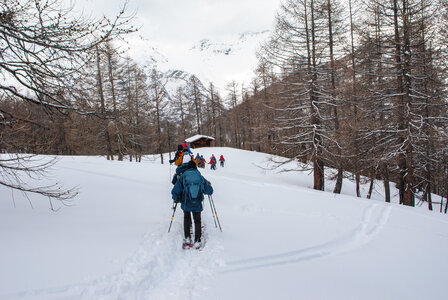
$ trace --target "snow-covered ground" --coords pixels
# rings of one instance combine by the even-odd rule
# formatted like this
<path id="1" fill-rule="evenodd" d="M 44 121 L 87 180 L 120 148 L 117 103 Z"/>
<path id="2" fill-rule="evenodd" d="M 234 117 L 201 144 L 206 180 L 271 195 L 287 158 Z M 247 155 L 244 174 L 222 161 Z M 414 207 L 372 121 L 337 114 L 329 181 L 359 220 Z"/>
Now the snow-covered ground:
<path id="1" fill-rule="evenodd" d="M 31 196 L 32 210 L 27 199 L 16 192 L 12 201 L 10 190 L 0 186 L 0 299 L 188 299 L 446 299 L 444 288 L 448 267 L 445 257 L 448 249 L 448 216 L 435 212 L 430 212 L 423 208 L 412 208 L 383 203 L 382 186 L 378 181 L 372 201 L 354 197 L 354 184 L 345 180 L 342 195 L 311 190 L 312 175 L 305 172 L 279 173 L 258 168 L 268 165 L 266 154 L 223 148 L 209 148 L 198 151 L 206 157 L 224 155 L 227 161 L 225 168 L 201 170 L 202 174 L 211 181 L 215 191 L 213 197 L 223 231 L 216 229 L 207 199 L 202 219 L 206 225 L 207 243 L 203 251 L 185 251 L 181 249 L 182 231 L 182 216 L 180 210 L 176 212 L 171 233 L 167 232 L 172 213 L 170 195 L 173 166 L 160 164 L 157 158 L 146 157 L 143 163 L 110 161 L 97 157 L 61 157 L 52 170 L 53 176 L 69 186 L 78 186 L 80 193 L 69 208 L 53 202 L 58 211 L 51 212 L 48 200 Z M 328 191 L 334 187 L 327 181 Z M 363 186 L 364 198 L 367 186 Z"/>

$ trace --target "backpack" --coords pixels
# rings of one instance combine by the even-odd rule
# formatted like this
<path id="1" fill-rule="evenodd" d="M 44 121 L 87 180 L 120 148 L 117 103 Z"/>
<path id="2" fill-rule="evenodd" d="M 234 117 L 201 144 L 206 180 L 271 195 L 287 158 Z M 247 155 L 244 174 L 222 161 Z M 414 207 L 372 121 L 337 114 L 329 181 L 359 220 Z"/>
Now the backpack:
<path id="1" fill-rule="evenodd" d="M 174 164 L 177 166 L 183 165 L 182 164 L 183 160 L 184 152 L 180 152 L 176 158 L 175 156 L 175 160 Z"/>
<path id="2" fill-rule="evenodd" d="M 202 193 L 202 177 L 198 170 L 194 171 L 185 172 L 183 178 L 184 192 L 185 194 L 190 196 L 190 199 L 195 199 L 199 197 L 200 193 Z"/>

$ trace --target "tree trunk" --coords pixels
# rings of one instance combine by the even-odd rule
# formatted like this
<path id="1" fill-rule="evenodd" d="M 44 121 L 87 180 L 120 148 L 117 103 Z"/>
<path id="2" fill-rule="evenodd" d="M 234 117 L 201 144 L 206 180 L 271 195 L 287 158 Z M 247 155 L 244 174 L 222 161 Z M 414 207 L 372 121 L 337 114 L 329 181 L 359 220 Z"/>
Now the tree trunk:
<path id="1" fill-rule="evenodd" d="M 107 154 L 107 160 L 113 160 L 112 148 L 107 123 L 105 117 L 106 112 L 105 103 L 104 92 L 103 88 L 102 75 L 100 61 L 100 54 L 98 46 L 96 46 L 97 62 L 97 73 L 98 87 L 98 91 L 100 99 L 101 111 L 104 134 L 106 142 Z"/>
<path id="2" fill-rule="evenodd" d="M 413 172 L 414 174 L 413 158 L 414 152 L 411 135 L 413 129 L 411 125 L 412 107 L 411 94 L 412 84 L 410 74 L 412 73 L 410 69 L 411 61 L 410 34 L 409 21 L 408 23 L 409 14 L 407 6 L 407 0 L 402 0 L 403 5 L 402 9 L 403 21 L 404 49 L 403 60 L 403 72 L 405 97 L 404 98 L 406 106 L 405 126 L 407 135 L 406 150 L 405 154 L 406 166 L 404 201 L 403 205 L 415 206 L 414 183 Z"/>
<path id="3" fill-rule="evenodd" d="M 316 94 L 317 74 L 317 59 L 315 23 L 315 15 L 314 0 L 310 0 L 311 25 L 309 29 L 307 20 L 306 23 L 307 46 L 308 60 L 308 73 L 311 77 L 310 84 L 310 107 L 312 107 L 311 114 L 311 123 L 314 128 L 313 137 L 313 142 L 314 152 L 312 157 L 314 172 L 314 189 L 324 191 L 324 163 L 322 159 L 322 138 L 318 130 L 321 125 L 321 121 L 318 110 L 316 112 L 317 98 Z"/>
<path id="4" fill-rule="evenodd" d="M 117 101 L 114 74 L 114 68 L 112 60 L 112 50 L 108 42 L 107 44 L 106 42 L 107 52 L 108 65 L 109 81 L 111 86 L 111 90 L 113 105 L 114 125 L 115 135 L 114 133 L 115 138 L 114 139 L 117 144 L 115 150 L 113 148 L 113 154 L 116 150 L 116 154 L 118 155 L 118 160 L 121 161 L 123 160 L 123 155 L 122 144 L 123 142 L 121 137 L 120 126 L 120 121 L 119 112 L 117 108 Z"/>
<path id="5" fill-rule="evenodd" d="M 431 192 L 431 182 L 429 182 L 426 184 L 425 191 L 426 195 L 426 199 L 428 203 L 428 208 L 431 212 L 433 210 L 433 206 Z"/>
<path id="6" fill-rule="evenodd" d="M 375 175 L 376 177 L 376 172 L 372 170 L 371 174 L 371 178 L 368 192 L 366 197 L 368 198 L 366 199 L 371 199 L 371 196 L 373 192 L 374 183 Z"/>
<path id="7" fill-rule="evenodd" d="M 324 189 L 324 165 L 323 161 L 316 156 L 315 156 L 313 160 L 314 178 L 314 187 L 312 187 L 316 190 L 320 190 L 323 191 Z"/>
<path id="8" fill-rule="evenodd" d="M 353 15 L 352 0 L 349 0 L 349 7 L 350 29 L 350 37 L 351 55 L 352 73 L 351 71 L 352 83 L 351 87 L 352 96 L 351 94 L 354 116 L 354 121 L 355 123 L 353 128 L 355 132 L 353 140 L 354 149 L 357 157 L 359 157 L 358 134 L 358 126 L 359 122 L 358 117 L 358 109 L 356 101 L 355 102 L 357 92 L 356 85 L 357 80 L 356 79 L 355 47 L 354 28 Z M 359 162 L 357 158 L 354 163 L 355 173 L 356 189 L 356 193 L 357 197 L 361 197 L 360 188 L 360 179 Z"/>
<path id="9" fill-rule="evenodd" d="M 446 200 L 445 207 L 445 214 L 447 213 L 448 207 L 448 181 L 445 177 L 445 194 L 446 192 L 445 196 Z"/>
<path id="10" fill-rule="evenodd" d="M 330 67 L 331 97 L 331 101 L 333 104 L 333 115 L 334 128 L 336 135 L 336 139 L 339 144 L 341 142 L 340 131 L 340 127 L 338 115 L 337 90 L 336 92 L 336 74 L 334 54 L 333 24 L 333 8 L 331 2 L 331 0 L 327 0 L 327 6 L 328 28 L 329 45 L 330 59 Z M 343 178 L 342 157 L 342 151 L 337 144 L 337 153 L 336 162 L 338 165 L 338 172 L 335 187 L 333 191 L 335 193 L 340 194 L 342 189 Z"/>
<path id="11" fill-rule="evenodd" d="M 360 174 L 358 169 L 355 175 L 356 187 L 356 193 L 357 197 L 361 197 L 360 184 Z M 357 168 L 357 165 L 356 166 Z"/>
<path id="12" fill-rule="evenodd" d="M 343 175 L 343 170 L 340 166 L 340 168 L 338 168 L 338 172 L 336 180 L 336 183 L 333 192 L 334 193 L 340 194 L 342 189 Z"/>
<path id="13" fill-rule="evenodd" d="M 384 164 L 383 167 L 383 179 L 385 195 L 385 202 L 389 203 L 391 202 L 390 193 L 389 175 L 387 164 Z"/>

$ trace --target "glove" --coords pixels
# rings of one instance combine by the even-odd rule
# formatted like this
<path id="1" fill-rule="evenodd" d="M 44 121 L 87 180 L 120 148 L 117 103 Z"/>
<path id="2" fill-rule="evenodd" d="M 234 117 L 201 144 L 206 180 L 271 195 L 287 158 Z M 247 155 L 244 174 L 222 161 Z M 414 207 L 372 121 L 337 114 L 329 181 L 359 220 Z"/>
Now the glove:
<path id="1" fill-rule="evenodd" d="M 174 200 L 175 203 L 180 203 L 182 201 L 179 199 Z"/>
<path id="2" fill-rule="evenodd" d="M 209 185 L 212 185 L 210 181 L 206 180 Z"/>

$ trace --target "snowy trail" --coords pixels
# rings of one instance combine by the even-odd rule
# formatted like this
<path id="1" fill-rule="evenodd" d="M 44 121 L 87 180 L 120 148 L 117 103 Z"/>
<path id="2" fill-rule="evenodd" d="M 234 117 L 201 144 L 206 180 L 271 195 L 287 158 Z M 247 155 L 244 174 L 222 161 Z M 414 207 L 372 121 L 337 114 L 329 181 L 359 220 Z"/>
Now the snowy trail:
<path id="1" fill-rule="evenodd" d="M 308 248 L 267 256 L 228 262 L 226 263 L 227 267 L 222 272 L 226 273 L 260 268 L 278 265 L 296 263 L 326 257 L 353 250 L 366 244 L 375 238 L 379 234 L 386 224 L 392 211 L 392 207 L 376 204 L 371 204 L 364 211 L 362 222 L 352 231 L 346 235 L 332 241 Z"/>
<path id="2" fill-rule="evenodd" d="M 265 161 L 266 155 L 227 148 L 200 150 L 207 157 L 214 153 L 223 153 L 230 163 L 216 171 L 201 169 L 203 176 L 211 181 L 215 191 L 213 197 L 223 231 L 216 229 L 207 197 L 202 218 L 208 238 L 204 251 L 181 250 L 183 222 L 181 209 L 176 212 L 171 232 L 167 233 L 172 213 L 169 192 L 172 187 L 171 178 L 174 168 L 148 160 L 140 164 L 106 161 L 102 158 L 89 157 L 61 158 L 57 175 L 70 185 L 80 185 L 82 189 L 75 206 L 53 213 L 43 204 L 33 212 L 28 207 L 13 209 L 4 204 L 1 211 L 0 226 L 1 249 L 0 300 L 109 300 L 130 299 L 134 300 L 185 299 L 245 299 L 255 296 L 259 299 L 287 299 L 297 296 L 308 299 L 445 299 L 437 291 L 431 292 L 419 287 L 435 283 L 442 285 L 447 263 L 438 260 L 448 248 L 448 233 L 444 216 L 384 203 L 379 193 L 371 200 L 357 198 L 348 193 L 340 195 L 309 189 L 312 178 L 306 173 L 281 173 L 265 171 L 256 167 Z M 417 272 L 425 284 L 409 286 L 403 283 L 414 281 Z M 348 181 L 343 184 L 346 190 L 354 191 L 354 184 Z M 365 294 L 370 287 L 373 292 Z"/>
<path id="3" fill-rule="evenodd" d="M 162 223 L 145 234 L 137 250 L 127 260 L 119 272 L 91 281 L 69 286 L 30 291 L 6 295 L 0 295 L 0 299 L 40 299 L 44 300 L 59 299 L 177 299 L 189 300 L 201 298 L 201 293 L 206 291 L 208 279 L 218 273 L 226 273 L 263 268 L 271 266 L 296 263 L 336 255 L 360 247 L 374 239 L 388 221 L 392 208 L 376 204 L 372 204 L 365 208 L 361 222 L 356 228 L 339 238 L 312 247 L 270 255 L 226 262 L 222 259 L 224 247 L 213 225 L 212 217 L 209 213 L 208 200 L 205 206 L 204 223 L 212 224 L 208 230 L 213 237 L 209 240 L 204 251 L 183 251 L 180 246 L 182 222 L 180 210 L 177 214 L 171 234 L 166 234 L 166 224 Z M 307 193 L 306 189 L 288 184 L 276 183 L 262 181 L 256 174 L 239 174 L 231 172 L 207 172 L 206 176 L 226 186 L 244 185 L 253 189 L 279 189 Z M 138 184 L 149 184 L 145 181 L 97 171 L 65 166 L 67 170 Z M 233 196 L 230 191 L 225 191 L 219 198 L 228 198 Z M 282 214 L 291 212 L 281 210 L 276 212 Z M 256 209 L 262 209 L 255 204 Z"/>
<path id="4" fill-rule="evenodd" d="M 29 291 L 5 295 L 0 295 L 0 299 L 40 299 L 44 300 L 61 299 L 109 299 L 146 299 L 183 299 L 187 300 L 200 298 L 201 293 L 206 287 L 207 278 L 212 275 L 222 262 L 218 259 L 222 248 L 217 241 L 208 242 L 205 251 L 190 250 L 186 251 L 181 249 L 181 227 L 177 225 L 177 230 L 173 230 L 171 235 L 166 235 L 166 224 L 160 224 L 159 228 L 145 236 L 136 252 L 129 258 L 122 269 L 118 273 L 82 284 L 53 288 Z"/>

